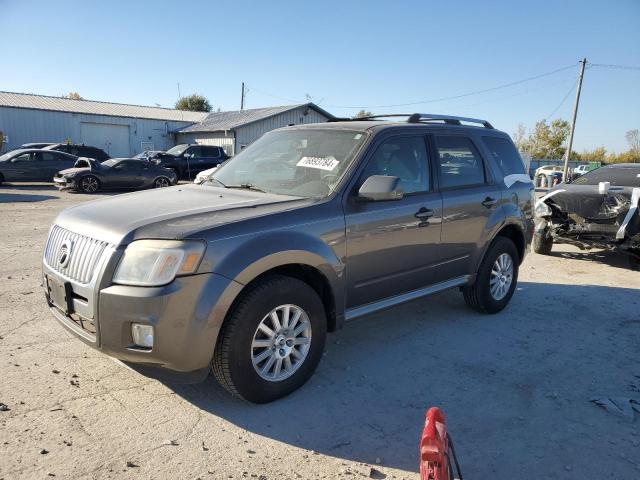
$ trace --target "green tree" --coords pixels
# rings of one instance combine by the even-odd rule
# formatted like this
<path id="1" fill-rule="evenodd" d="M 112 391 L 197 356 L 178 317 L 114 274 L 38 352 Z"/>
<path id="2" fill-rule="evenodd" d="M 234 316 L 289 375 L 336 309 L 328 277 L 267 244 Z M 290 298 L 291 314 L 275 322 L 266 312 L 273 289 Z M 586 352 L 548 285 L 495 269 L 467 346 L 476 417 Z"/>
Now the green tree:
<path id="1" fill-rule="evenodd" d="M 527 140 L 529 151 L 533 158 L 538 158 L 561 159 L 567 150 L 564 146 L 569 134 L 570 126 L 569 122 L 561 119 L 555 119 L 548 125 L 545 120 L 537 121 L 533 132 Z"/>
<path id="2" fill-rule="evenodd" d="M 66 98 L 76 100 L 84 100 L 84 98 L 77 92 L 69 92 L 66 96 Z"/>
<path id="3" fill-rule="evenodd" d="M 182 97 L 176 102 L 175 107 L 176 109 L 181 110 L 201 112 L 210 112 L 212 108 L 208 100 L 203 96 L 196 93 L 188 96 Z"/>
<path id="4" fill-rule="evenodd" d="M 360 110 L 353 118 L 364 118 L 373 115 L 373 113 L 369 111 L 362 109 L 364 110 Z"/>

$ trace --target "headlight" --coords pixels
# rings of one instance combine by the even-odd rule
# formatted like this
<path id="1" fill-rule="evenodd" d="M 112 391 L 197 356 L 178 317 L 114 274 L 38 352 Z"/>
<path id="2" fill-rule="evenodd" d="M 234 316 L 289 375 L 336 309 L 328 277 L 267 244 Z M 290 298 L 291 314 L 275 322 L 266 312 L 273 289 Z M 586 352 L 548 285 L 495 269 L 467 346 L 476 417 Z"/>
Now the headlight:
<path id="1" fill-rule="evenodd" d="M 535 208 L 535 214 L 540 217 L 549 217 L 552 215 L 552 211 L 550 207 L 544 202 L 537 201 Z"/>
<path id="2" fill-rule="evenodd" d="M 191 274 L 197 270 L 205 250 L 205 243 L 196 241 L 138 240 L 133 242 L 126 248 L 125 252 L 118 265 L 113 278 L 114 283 L 139 286 L 160 286 L 170 283 L 176 276 Z"/>

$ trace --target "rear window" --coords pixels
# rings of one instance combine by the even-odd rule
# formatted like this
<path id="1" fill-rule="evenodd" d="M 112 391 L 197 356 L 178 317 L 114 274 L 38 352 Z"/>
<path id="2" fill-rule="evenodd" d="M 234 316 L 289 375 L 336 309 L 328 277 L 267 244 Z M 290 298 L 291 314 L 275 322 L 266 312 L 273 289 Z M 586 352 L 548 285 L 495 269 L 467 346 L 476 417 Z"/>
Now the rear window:
<path id="1" fill-rule="evenodd" d="M 629 167 L 625 168 L 615 167 L 602 167 L 585 174 L 572 182 L 573 184 L 580 185 L 596 185 L 602 182 L 608 181 L 613 186 L 617 186 L 640 187 L 640 165 L 637 167 Z"/>
<path id="2" fill-rule="evenodd" d="M 441 188 L 455 188 L 479 185 L 485 183 L 485 176 L 482 158 L 469 138 L 461 136 L 435 136 L 435 143 L 439 158 L 440 178 Z"/>
<path id="3" fill-rule="evenodd" d="M 491 153 L 492 157 L 504 176 L 515 174 L 521 174 L 525 173 L 525 169 L 524 164 L 515 147 L 511 142 L 503 138 L 488 136 L 483 136 L 482 140 L 487 148 Z"/>

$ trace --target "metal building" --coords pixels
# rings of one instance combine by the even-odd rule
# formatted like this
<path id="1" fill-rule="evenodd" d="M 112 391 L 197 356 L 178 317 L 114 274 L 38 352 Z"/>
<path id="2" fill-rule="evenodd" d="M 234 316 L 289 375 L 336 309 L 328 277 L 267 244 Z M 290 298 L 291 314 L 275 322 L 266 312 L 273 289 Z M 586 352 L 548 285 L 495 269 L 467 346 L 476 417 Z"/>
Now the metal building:
<path id="1" fill-rule="evenodd" d="M 294 105 L 211 113 L 199 122 L 176 130 L 176 143 L 195 143 L 220 146 L 224 148 L 228 155 L 233 155 L 268 131 L 290 125 L 324 122 L 335 117 L 326 111 L 312 103 Z"/>
<path id="2" fill-rule="evenodd" d="M 164 108 L 111 103 L 95 101 L 6 92 L 0 92 L 0 132 L 4 140 L 0 151 L 8 151 L 30 142 L 74 143 L 95 146 L 101 148 L 113 157 L 127 157 L 145 150 L 165 150 L 175 145 L 175 131 L 204 119 L 208 113 L 184 111 Z"/>

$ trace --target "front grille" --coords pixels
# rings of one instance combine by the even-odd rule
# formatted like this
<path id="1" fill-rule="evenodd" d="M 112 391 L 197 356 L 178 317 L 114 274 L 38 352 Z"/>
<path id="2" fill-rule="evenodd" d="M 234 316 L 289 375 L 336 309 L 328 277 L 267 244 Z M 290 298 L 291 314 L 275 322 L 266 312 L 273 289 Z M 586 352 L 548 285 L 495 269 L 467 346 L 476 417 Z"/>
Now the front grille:
<path id="1" fill-rule="evenodd" d="M 97 264 L 108 244 L 104 242 L 72 232 L 55 225 L 51 231 L 46 245 L 44 258 L 47 265 L 67 277 L 78 282 L 85 284 L 90 282 Z M 70 258 L 67 264 L 63 267 L 60 263 L 61 247 L 65 241 L 71 242 Z"/>

